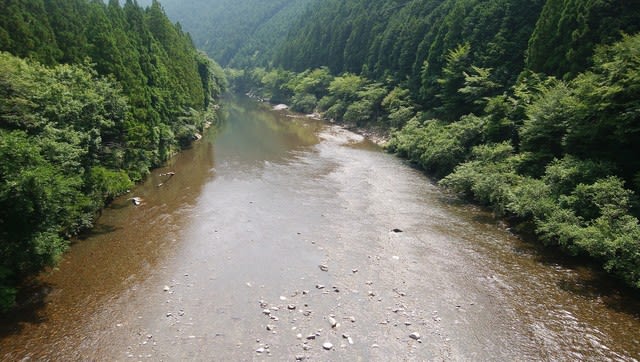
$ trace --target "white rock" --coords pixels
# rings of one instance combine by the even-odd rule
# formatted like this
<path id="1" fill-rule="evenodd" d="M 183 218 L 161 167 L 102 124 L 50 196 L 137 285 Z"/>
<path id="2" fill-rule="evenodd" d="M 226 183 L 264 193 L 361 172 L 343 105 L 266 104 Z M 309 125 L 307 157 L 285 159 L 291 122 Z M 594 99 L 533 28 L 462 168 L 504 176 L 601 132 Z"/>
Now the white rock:
<path id="1" fill-rule="evenodd" d="M 421 337 L 419 333 L 415 332 L 411 333 L 409 337 L 415 340 L 419 340 Z"/>
<path id="2" fill-rule="evenodd" d="M 335 318 L 331 317 L 329 317 L 328 320 L 332 328 L 335 328 L 337 326 L 337 322 Z"/>
<path id="3" fill-rule="evenodd" d="M 326 350 L 331 350 L 333 348 L 333 344 L 329 342 L 325 342 L 323 345 L 323 348 Z"/>

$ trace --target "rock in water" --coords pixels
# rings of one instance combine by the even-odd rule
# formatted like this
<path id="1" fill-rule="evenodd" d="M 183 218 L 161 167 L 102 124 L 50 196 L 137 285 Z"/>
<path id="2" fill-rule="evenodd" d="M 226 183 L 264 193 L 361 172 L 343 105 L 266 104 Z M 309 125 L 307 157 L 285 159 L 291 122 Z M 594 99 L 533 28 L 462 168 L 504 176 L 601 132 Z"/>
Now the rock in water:
<path id="1" fill-rule="evenodd" d="M 335 318 L 331 317 L 329 317 L 328 320 L 332 328 L 335 328 L 337 326 L 337 322 Z"/>
<path id="2" fill-rule="evenodd" d="M 273 110 L 278 111 L 286 110 L 290 108 L 287 105 L 283 104 L 278 104 L 273 107 Z"/>

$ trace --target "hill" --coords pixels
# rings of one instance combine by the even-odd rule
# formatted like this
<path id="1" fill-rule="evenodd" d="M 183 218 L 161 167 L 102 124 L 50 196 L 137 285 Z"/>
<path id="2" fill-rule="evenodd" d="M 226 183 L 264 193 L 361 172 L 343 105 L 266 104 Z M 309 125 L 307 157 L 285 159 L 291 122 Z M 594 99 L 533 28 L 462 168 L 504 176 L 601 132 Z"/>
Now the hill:
<path id="1" fill-rule="evenodd" d="M 222 65 L 240 67 L 258 64 L 268 64 L 273 54 L 273 50 L 286 36 L 293 22 L 299 20 L 307 6 L 319 0 L 271 0 L 267 1 L 251 0 L 165 0 L 161 2 L 168 15 L 172 20 L 180 23 L 184 30 L 190 33 L 196 46 L 204 51 Z M 141 5 L 148 5 L 152 1 L 141 1 Z"/>

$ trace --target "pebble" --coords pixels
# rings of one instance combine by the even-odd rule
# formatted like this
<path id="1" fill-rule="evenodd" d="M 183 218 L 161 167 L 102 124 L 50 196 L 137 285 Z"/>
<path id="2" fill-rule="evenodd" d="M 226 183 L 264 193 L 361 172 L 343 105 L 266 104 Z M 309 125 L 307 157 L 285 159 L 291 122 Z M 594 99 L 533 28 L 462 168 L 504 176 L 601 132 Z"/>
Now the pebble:
<path id="1" fill-rule="evenodd" d="M 420 340 L 421 337 L 419 333 L 415 332 L 414 332 L 410 334 L 409 337 L 415 340 Z"/>
<path id="2" fill-rule="evenodd" d="M 326 350 L 331 350 L 333 348 L 333 344 L 329 342 L 325 342 L 323 345 L 323 348 Z"/>
<path id="3" fill-rule="evenodd" d="M 275 328 L 275 326 L 271 325 L 267 325 L 266 327 L 267 331 L 273 331 Z"/>
<path id="4" fill-rule="evenodd" d="M 323 272 L 327 272 L 329 268 L 328 267 L 327 265 L 321 264 L 323 265 L 319 265 L 320 270 L 325 271 Z"/>
<path id="5" fill-rule="evenodd" d="M 166 293 L 167 292 L 170 291 L 170 287 L 166 285 L 165 285 L 163 289 Z"/>
<path id="6" fill-rule="evenodd" d="M 309 340 L 314 340 L 316 339 L 316 335 L 315 334 L 311 334 L 307 336 L 306 339 Z"/>
<path id="7" fill-rule="evenodd" d="M 271 314 L 271 310 L 267 309 L 264 309 L 263 312 L 265 315 L 269 315 Z"/>
<path id="8" fill-rule="evenodd" d="M 328 320 L 332 328 L 335 328 L 337 326 L 337 322 L 335 318 L 331 317 L 329 317 Z"/>
<path id="9" fill-rule="evenodd" d="M 354 274 L 358 272 L 358 269 L 352 269 L 352 273 L 354 273 Z"/>
<path id="10" fill-rule="evenodd" d="M 356 320 L 354 316 L 350 316 L 349 319 L 352 323 L 355 323 Z"/>
<path id="11" fill-rule="evenodd" d="M 325 287 L 325 286 L 321 284 L 317 284 L 316 287 L 318 289 L 324 289 Z"/>
<path id="12" fill-rule="evenodd" d="M 256 352 L 257 353 L 259 353 L 260 354 L 265 352 L 265 348 L 261 347 L 257 349 Z"/>
<path id="13" fill-rule="evenodd" d="M 295 310 L 296 308 L 296 306 L 292 304 L 291 304 L 286 307 L 290 310 Z"/>
<path id="14" fill-rule="evenodd" d="M 280 300 L 283 301 L 287 300 L 288 299 L 284 296 L 280 296 Z"/>
<path id="15" fill-rule="evenodd" d="M 305 359 L 307 357 L 300 355 L 296 355 L 295 358 L 296 361 L 301 361 Z"/>
<path id="16" fill-rule="evenodd" d="M 368 291 L 368 296 L 372 297 L 376 295 L 375 294 L 373 291 Z"/>

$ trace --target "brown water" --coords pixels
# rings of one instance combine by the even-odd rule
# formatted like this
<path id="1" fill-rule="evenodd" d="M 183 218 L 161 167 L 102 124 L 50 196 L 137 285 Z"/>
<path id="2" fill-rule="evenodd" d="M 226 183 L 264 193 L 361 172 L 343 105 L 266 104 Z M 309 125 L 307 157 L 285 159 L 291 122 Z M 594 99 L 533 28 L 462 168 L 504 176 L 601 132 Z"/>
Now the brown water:
<path id="1" fill-rule="evenodd" d="M 465 360 L 593 360 L 636 361 L 640 356 L 640 309 L 637 300 L 628 298 L 608 280 L 584 268 L 551 257 L 513 236 L 482 210 L 460 203 L 443 193 L 422 174 L 353 133 L 311 120 L 287 117 L 242 98 L 226 102 L 227 119 L 218 132 L 211 132 L 191 149 L 177 156 L 168 167 L 155 171 L 147 181 L 106 209 L 93 233 L 75 243 L 58 268 L 41 276 L 42 290 L 32 295 L 33 306 L 1 322 L 0 359 L 10 361 L 25 359 L 46 360 L 294 360 L 296 356 L 314 360 Z M 136 208 L 127 198 L 141 196 L 145 202 Z M 419 342 L 408 337 L 414 331 L 422 335 Z M 334 344 L 331 351 L 322 349 L 325 341 Z M 176 171 L 174 178 L 159 175 L 168 171 Z M 339 323 L 332 329 L 329 318 Z"/>

